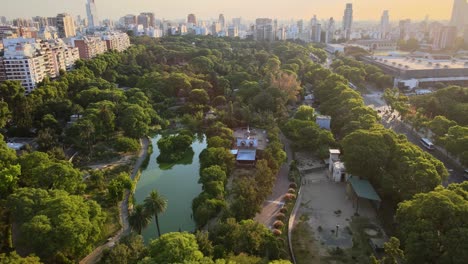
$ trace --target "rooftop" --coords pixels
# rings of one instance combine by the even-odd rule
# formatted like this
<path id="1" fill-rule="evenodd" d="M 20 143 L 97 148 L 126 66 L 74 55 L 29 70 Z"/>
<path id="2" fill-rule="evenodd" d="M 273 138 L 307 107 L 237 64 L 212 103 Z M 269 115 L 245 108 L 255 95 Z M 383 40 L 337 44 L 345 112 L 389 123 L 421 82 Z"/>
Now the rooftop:
<path id="1" fill-rule="evenodd" d="M 358 197 L 370 200 L 375 201 L 381 202 L 381 199 L 373 187 L 368 180 L 363 180 L 358 177 L 354 176 L 350 176 L 348 181 L 350 182 L 353 189 Z"/>
<path id="2" fill-rule="evenodd" d="M 408 71 L 413 70 L 427 70 L 450 69 L 468 69 L 468 61 L 464 60 L 450 59 L 438 60 L 434 59 L 416 58 L 405 57 L 383 56 L 374 56 L 373 58 L 369 57 L 377 63 L 381 64 L 395 68 Z"/>
<path id="3" fill-rule="evenodd" d="M 256 150 L 244 149 L 239 149 L 237 153 L 237 161 L 255 161 L 256 159 Z"/>

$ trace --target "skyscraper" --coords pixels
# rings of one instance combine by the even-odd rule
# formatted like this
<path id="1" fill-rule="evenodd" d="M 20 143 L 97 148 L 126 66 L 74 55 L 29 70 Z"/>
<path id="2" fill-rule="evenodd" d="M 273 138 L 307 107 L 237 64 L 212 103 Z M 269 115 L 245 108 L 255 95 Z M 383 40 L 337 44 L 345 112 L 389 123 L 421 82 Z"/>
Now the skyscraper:
<path id="1" fill-rule="evenodd" d="M 389 33 L 390 29 L 389 15 L 389 11 L 388 10 L 384 10 L 381 18 L 381 22 L 380 29 L 381 37 L 382 39 L 386 39 Z"/>
<path id="2" fill-rule="evenodd" d="M 219 17 L 218 21 L 221 27 L 221 30 L 225 30 L 226 25 L 225 22 L 225 18 L 223 14 L 220 14 Z"/>
<path id="3" fill-rule="evenodd" d="M 95 2 L 94 0 L 87 0 L 87 4 L 86 4 L 88 23 L 88 27 L 93 28 L 99 26 L 99 22 L 98 18 L 97 13 Z"/>
<path id="4" fill-rule="evenodd" d="M 187 23 L 190 23 L 194 25 L 197 25 L 197 20 L 195 14 L 189 14 L 187 18 Z"/>
<path id="5" fill-rule="evenodd" d="M 155 27 L 156 23 L 155 18 L 155 14 L 152 12 L 144 12 L 140 14 L 146 15 L 149 19 L 149 26 L 151 27 Z"/>
<path id="6" fill-rule="evenodd" d="M 76 32 L 73 17 L 67 13 L 57 14 L 57 30 L 60 38 L 67 38 L 72 37 L 76 35 Z"/>
<path id="7" fill-rule="evenodd" d="M 468 11 L 468 4 L 466 0 L 454 0 L 452 15 L 450 23 L 451 26 L 454 26 L 458 28 L 458 30 L 459 30 L 463 29 L 466 24 L 468 24 L 468 15 L 467 17 Z"/>
<path id="8" fill-rule="evenodd" d="M 346 8 L 344 12 L 343 21 L 343 30 L 345 39 L 349 39 L 350 38 L 353 20 L 353 8 L 352 3 L 347 3 L 346 6 Z"/>
<path id="9" fill-rule="evenodd" d="M 334 17 L 331 17 L 328 22 L 325 37 L 325 43 L 329 43 L 332 39 L 333 40 L 335 32 L 335 22 L 333 18 Z"/>
<path id="10" fill-rule="evenodd" d="M 150 17 L 144 13 L 141 13 L 137 18 L 137 23 L 138 25 L 142 25 L 145 29 L 150 27 Z"/>

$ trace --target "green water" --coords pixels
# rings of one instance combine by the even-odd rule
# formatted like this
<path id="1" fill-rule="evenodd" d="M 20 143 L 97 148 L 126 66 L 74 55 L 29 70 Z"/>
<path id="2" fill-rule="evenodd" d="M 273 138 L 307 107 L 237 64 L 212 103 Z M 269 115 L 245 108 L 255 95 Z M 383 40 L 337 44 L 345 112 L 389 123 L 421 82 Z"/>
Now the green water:
<path id="1" fill-rule="evenodd" d="M 156 142 L 162 137 L 159 134 L 152 139 L 153 150 L 147 168 L 143 171 L 135 191 L 135 199 L 137 204 L 141 204 L 151 191 L 155 189 L 169 201 L 165 212 L 159 216 L 160 227 L 162 234 L 170 232 L 187 231 L 192 233 L 195 229 L 195 224 L 192 218 L 192 210 L 191 208 L 192 200 L 202 192 L 202 186 L 198 184 L 199 176 L 199 154 L 207 147 L 206 138 L 202 137 L 194 140 L 192 146 L 193 152 L 189 151 L 184 159 L 175 164 L 158 164 L 156 160 L 160 153 Z M 158 237 L 155 223 L 153 219 L 149 226 L 141 232 L 146 242 Z"/>

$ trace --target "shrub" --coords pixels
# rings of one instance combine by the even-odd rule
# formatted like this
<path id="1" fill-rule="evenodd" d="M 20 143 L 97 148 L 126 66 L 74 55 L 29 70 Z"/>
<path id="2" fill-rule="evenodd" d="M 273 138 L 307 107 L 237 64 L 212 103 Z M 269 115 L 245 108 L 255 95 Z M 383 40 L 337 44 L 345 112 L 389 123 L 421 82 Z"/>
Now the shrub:
<path id="1" fill-rule="evenodd" d="M 280 210 L 280 213 L 285 214 L 289 211 L 288 210 L 286 207 L 282 207 Z"/>
<path id="2" fill-rule="evenodd" d="M 297 189 L 297 184 L 293 182 L 289 184 L 289 188 L 292 188 Z"/>
<path id="3" fill-rule="evenodd" d="M 282 231 L 278 229 L 275 229 L 272 231 L 275 236 L 281 236 L 282 235 Z"/>
<path id="4" fill-rule="evenodd" d="M 274 222 L 273 226 L 277 229 L 282 229 L 280 228 L 284 227 L 284 223 L 282 221 L 278 220 Z"/>
<path id="5" fill-rule="evenodd" d="M 297 191 L 293 188 L 289 188 L 288 193 L 295 194 L 296 192 Z"/>
<path id="6" fill-rule="evenodd" d="M 119 137 L 115 140 L 114 145 L 114 149 L 119 152 L 135 152 L 139 150 L 140 148 L 140 144 L 138 141 L 138 140 L 126 137 Z"/>
<path id="7" fill-rule="evenodd" d="M 296 195 L 288 193 L 284 196 L 284 198 L 287 202 L 294 201 L 292 200 L 296 199 Z"/>
<path id="8" fill-rule="evenodd" d="M 286 217 L 284 213 L 279 213 L 276 215 L 276 219 L 278 220 L 282 220 L 281 221 L 285 220 Z"/>

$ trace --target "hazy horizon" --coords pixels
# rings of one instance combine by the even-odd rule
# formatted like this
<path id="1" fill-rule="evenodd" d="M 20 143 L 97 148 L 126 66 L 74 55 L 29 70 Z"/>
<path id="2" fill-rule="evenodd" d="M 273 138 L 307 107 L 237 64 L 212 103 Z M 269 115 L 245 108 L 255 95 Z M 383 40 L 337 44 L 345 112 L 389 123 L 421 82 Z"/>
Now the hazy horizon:
<path id="1" fill-rule="evenodd" d="M 142 12 L 154 12 L 157 18 L 174 19 L 183 19 L 190 13 L 196 14 L 199 19 L 208 19 L 215 18 L 222 12 L 227 18 L 240 17 L 247 19 L 253 19 L 259 17 L 277 18 L 283 20 L 304 18 L 309 19 L 315 14 L 320 19 L 332 17 L 336 20 L 341 21 L 346 3 L 353 3 L 354 15 L 354 20 L 359 21 L 372 20 L 379 21 L 383 10 L 389 10 L 391 21 L 407 18 L 415 20 L 422 20 L 426 15 L 435 20 L 450 20 L 453 2 L 436 0 L 353 0 L 294 0 L 290 1 L 246 0 L 229 1 L 200 0 L 196 1 L 190 0 L 180 0 L 176 2 L 169 1 L 159 2 L 148 0 L 95 0 L 100 19 L 117 19 L 127 14 L 138 14 Z M 30 18 L 34 16 L 54 16 L 60 13 L 68 13 L 85 17 L 86 13 L 85 6 L 86 0 L 18 0 L 14 1 L 8 0 L 0 0 L 0 3 L 3 7 L 0 16 L 5 16 L 9 19 L 20 18 Z"/>

